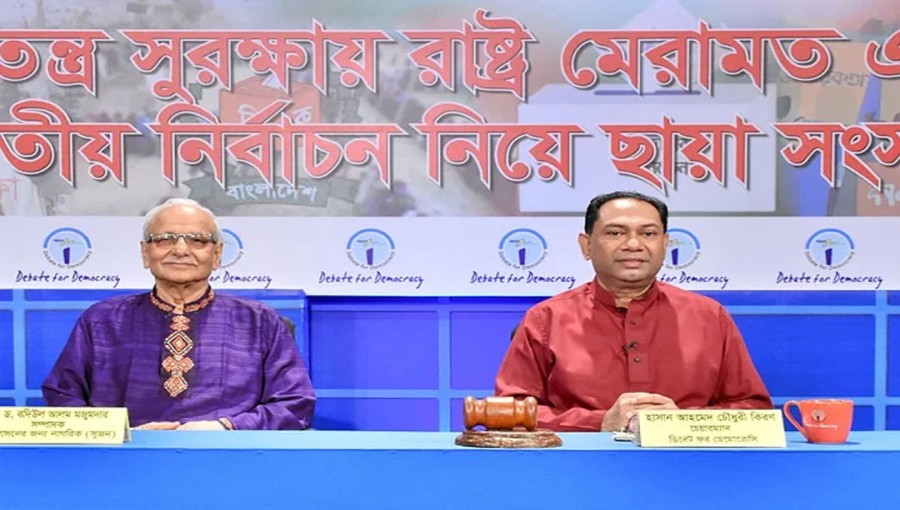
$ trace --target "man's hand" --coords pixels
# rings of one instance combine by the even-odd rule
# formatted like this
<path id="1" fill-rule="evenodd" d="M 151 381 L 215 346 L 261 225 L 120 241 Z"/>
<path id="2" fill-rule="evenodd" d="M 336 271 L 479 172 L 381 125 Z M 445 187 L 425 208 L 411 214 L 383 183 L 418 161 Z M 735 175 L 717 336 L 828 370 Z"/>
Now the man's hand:
<path id="1" fill-rule="evenodd" d="M 225 426 L 220 422 L 216 420 L 209 420 L 205 421 L 189 421 L 177 427 L 176 430 L 208 430 L 219 431 L 226 430 Z"/>
<path id="2" fill-rule="evenodd" d="M 673 400 L 665 396 L 657 394 L 641 392 L 622 393 L 613 405 L 606 413 L 603 420 L 601 428 L 602 431 L 618 431 L 623 430 L 631 418 L 636 415 L 637 410 L 650 408 L 657 409 L 679 409 Z"/>
<path id="3" fill-rule="evenodd" d="M 162 422 L 149 422 L 139 426 L 133 428 L 139 430 L 175 430 L 181 425 L 179 421 L 171 422 L 164 421 Z"/>

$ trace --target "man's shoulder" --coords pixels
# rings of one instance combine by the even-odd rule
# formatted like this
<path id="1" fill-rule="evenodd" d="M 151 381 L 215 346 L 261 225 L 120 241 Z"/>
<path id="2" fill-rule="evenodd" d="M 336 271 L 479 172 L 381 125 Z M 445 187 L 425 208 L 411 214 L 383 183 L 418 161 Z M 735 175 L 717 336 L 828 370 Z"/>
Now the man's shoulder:
<path id="1" fill-rule="evenodd" d="M 232 294 L 217 292 L 214 302 L 218 305 L 234 310 L 243 310 L 251 313 L 267 315 L 271 314 L 278 315 L 274 308 L 260 300 Z"/>
<path id="2" fill-rule="evenodd" d="M 88 307 L 83 314 L 86 316 L 94 316 L 103 317 L 113 312 L 137 306 L 148 300 L 149 292 L 142 292 L 140 293 L 118 295 L 110 297 L 97 302 Z"/>
<path id="3" fill-rule="evenodd" d="M 260 334 L 259 338 L 265 338 L 265 331 L 269 331 L 274 335 L 282 323 L 287 327 L 293 337 L 295 333 L 295 325 L 287 316 L 283 315 L 273 307 L 260 300 L 233 294 L 217 293 L 213 305 L 223 317 L 227 317 L 229 322 L 248 324 L 253 324 L 256 332 Z M 274 340 L 276 336 L 271 336 L 268 340 Z"/>
<path id="4" fill-rule="evenodd" d="M 532 306 L 528 311 L 534 311 L 549 310 L 561 306 L 566 306 L 570 305 L 574 302 L 583 300 L 590 295 L 590 282 L 588 282 L 569 290 L 560 293 L 543 300 Z"/>
<path id="5" fill-rule="evenodd" d="M 690 290 L 683 289 L 664 282 L 659 281 L 655 283 L 659 286 L 660 294 L 667 300 L 677 305 L 705 308 L 711 311 L 717 311 L 724 308 L 719 302 L 714 299 Z"/>

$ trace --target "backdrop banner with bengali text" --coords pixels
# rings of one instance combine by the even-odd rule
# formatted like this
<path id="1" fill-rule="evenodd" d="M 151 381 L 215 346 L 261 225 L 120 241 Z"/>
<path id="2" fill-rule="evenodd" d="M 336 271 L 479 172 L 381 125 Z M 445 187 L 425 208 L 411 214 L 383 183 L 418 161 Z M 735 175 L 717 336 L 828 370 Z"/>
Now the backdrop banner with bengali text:
<path id="1" fill-rule="evenodd" d="M 46 0 L 5 4 L 0 16 L 0 234 L 0 289 L 147 289 L 153 280 L 141 263 L 139 247 L 146 211 L 172 197 L 192 198 L 215 212 L 223 229 L 224 259 L 211 278 L 219 289 L 302 289 L 313 295 L 457 296 L 470 295 L 549 295 L 581 285 L 594 275 L 576 243 L 592 196 L 627 189 L 660 198 L 670 207 L 669 242 L 660 279 L 693 290 L 899 290 L 900 277 L 893 268 L 900 227 L 900 14 L 895 0 L 714 2 L 709 0 L 408 2 L 213 0 Z"/>

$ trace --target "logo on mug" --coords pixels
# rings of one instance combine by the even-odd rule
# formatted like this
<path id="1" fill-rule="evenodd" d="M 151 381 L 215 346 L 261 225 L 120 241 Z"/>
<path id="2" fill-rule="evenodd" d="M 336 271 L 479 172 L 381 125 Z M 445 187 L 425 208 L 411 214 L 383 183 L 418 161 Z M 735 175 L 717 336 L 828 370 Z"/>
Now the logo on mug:
<path id="1" fill-rule="evenodd" d="M 846 233 L 838 229 L 826 228 L 816 232 L 806 241 L 805 250 L 807 258 L 814 266 L 824 269 L 833 269 L 841 267 L 848 263 L 853 258 L 855 246 L 851 237 Z"/>
<path id="2" fill-rule="evenodd" d="M 346 254 L 354 265 L 367 269 L 376 269 L 384 266 L 391 261 L 395 253 L 395 245 L 393 239 L 385 232 L 378 229 L 371 228 L 358 231 L 351 236 L 346 246 Z"/>
<path id="3" fill-rule="evenodd" d="M 546 258 L 548 251 L 548 245 L 543 236 L 534 230 L 521 228 L 513 230 L 504 235 L 499 244 L 499 256 L 506 264 L 517 269 L 528 269 L 537 266 Z"/>
<path id="4" fill-rule="evenodd" d="M 700 257 L 700 243 L 697 237 L 691 232 L 685 229 L 679 228 L 673 228 L 668 231 L 669 237 L 669 242 L 664 263 L 666 268 L 673 269 L 681 269 L 691 265 Z"/>
<path id="5" fill-rule="evenodd" d="M 50 263 L 61 268 L 73 268 L 81 265 L 89 258 L 92 252 L 92 244 L 86 233 L 74 228 L 66 227 L 54 230 L 45 239 L 43 245 L 43 254 Z"/>
<path id="6" fill-rule="evenodd" d="M 811 412 L 810 416 L 813 421 L 820 424 L 824 422 L 827 417 L 825 411 L 820 409 L 816 409 Z"/>
<path id="7" fill-rule="evenodd" d="M 220 268 L 227 268 L 233 266 L 240 260 L 243 255 L 244 246 L 242 240 L 234 231 L 227 229 L 222 229 L 222 241 L 223 245 L 221 263 Z"/>

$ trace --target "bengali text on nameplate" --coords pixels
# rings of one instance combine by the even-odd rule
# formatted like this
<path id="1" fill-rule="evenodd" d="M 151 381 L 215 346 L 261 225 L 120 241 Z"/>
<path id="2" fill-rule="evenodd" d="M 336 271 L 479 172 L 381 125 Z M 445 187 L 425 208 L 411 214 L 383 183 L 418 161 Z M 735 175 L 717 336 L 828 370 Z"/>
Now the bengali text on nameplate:
<path id="1" fill-rule="evenodd" d="M 705 409 L 703 410 L 639 410 L 637 442 L 641 447 L 671 447 L 692 448 L 703 447 L 726 448 L 782 448 L 786 446 L 785 434 L 781 410 L 723 410 Z"/>
<path id="2" fill-rule="evenodd" d="M 130 432 L 127 408 L 77 407 L 2 407 L 0 411 L 0 443 L 11 444 L 121 444 L 130 440 Z"/>

